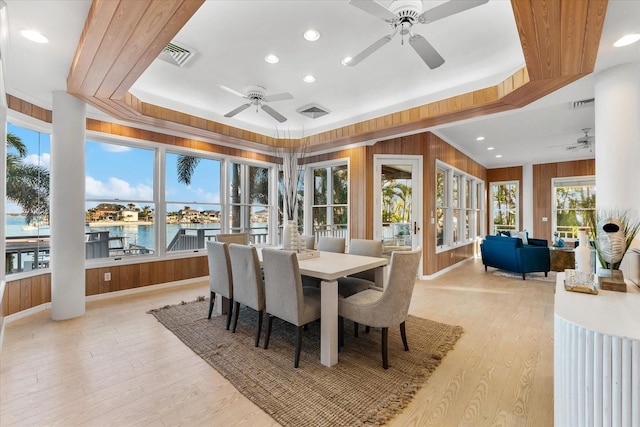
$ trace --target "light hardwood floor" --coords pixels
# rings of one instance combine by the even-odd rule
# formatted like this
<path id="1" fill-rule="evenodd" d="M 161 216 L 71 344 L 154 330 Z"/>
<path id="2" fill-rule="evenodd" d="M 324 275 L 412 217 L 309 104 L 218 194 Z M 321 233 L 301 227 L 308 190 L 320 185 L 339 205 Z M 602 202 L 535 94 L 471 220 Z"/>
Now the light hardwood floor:
<path id="1" fill-rule="evenodd" d="M 52 322 L 47 311 L 7 324 L 0 362 L 0 426 L 51 425 L 75 426 L 79 425 L 230 426 L 266 426 L 278 425 L 148 314 L 147 310 L 208 294 L 206 282 L 131 296 L 87 303 L 85 316 L 61 322 Z M 393 426 L 553 426 L 553 283 L 500 277 L 485 273 L 480 261 L 467 261 L 458 268 L 434 280 L 417 282 L 410 310 L 411 314 L 465 327 L 465 333 L 408 407 L 391 422 Z"/>

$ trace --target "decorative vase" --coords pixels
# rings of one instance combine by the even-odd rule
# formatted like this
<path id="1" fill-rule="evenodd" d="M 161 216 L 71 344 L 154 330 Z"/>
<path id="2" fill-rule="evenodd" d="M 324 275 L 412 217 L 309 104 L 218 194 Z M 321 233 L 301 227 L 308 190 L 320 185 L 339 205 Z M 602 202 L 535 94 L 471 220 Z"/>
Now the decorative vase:
<path id="1" fill-rule="evenodd" d="M 299 251 L 299 237 L 298 228 L 297 224 L 295 220 L 288 220 L 285 224 L 283 228 L 283 249 L 286 250 Z"/>
<path id="2" fill-rule="evenodd" d="M 586 228 L 580 228 L 578 231 L 579 246 L 575 249 L 575 270 L 580 272 L 589 273 L 593 273 L 592 256 Z"/>

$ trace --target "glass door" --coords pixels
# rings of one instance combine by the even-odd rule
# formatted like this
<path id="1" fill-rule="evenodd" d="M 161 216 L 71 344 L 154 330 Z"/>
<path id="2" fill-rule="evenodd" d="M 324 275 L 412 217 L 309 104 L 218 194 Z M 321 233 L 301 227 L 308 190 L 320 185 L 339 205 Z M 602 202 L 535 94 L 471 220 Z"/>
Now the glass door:
<path id="1" fill-rule="evenodd" d="M 422 156 L 375 155 L 374 162 L 374 238 L 383 241 L 383 255 L 390 256 L 393 251 L 400 250 L 411 250 L 421 246 L 422 236 L 422 218 L 420 214 L 422 205 Z"/>

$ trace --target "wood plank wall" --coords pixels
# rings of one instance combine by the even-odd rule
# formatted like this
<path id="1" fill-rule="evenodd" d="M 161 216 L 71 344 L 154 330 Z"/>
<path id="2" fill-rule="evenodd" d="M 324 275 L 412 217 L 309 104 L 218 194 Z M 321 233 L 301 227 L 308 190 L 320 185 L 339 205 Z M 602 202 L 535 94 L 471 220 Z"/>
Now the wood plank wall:
<path id="1" fill-rule="evenodd" d="M 490 192 L 492 183 L 496 182 L 511 181 L 517 181 L 519 184 L 519 192 L 518 197 L 521 202 L 523 199 L 523 166 L 513 166 L 515 167 L 510 167 L 490 169 L 487 170 L 486 193 L 487 198 L 485 206 L 487 206 L 487 218 L 486 229 L 488 235 L 491 231 L 491 223 L 492 219 L 490 213 L 489 207 L 491 202 L 491 196 Z M 523 214 L 520 208 L 519 215 L 519 224 L 523 224 Z M 533 237 L 536 234 L 532 234 Z"/>
<path id="2" fill-rule="evenodd" d="M 552 212 L 552 179 L 562 177 L 571 177 L 595 175 L 595 159 L 539 164 L 533 165 L 533 218 L 534 222 L 533 227 L 533 232 L 536 237 L 545 238 L 552 242 L 553 235 L 551 230 L 552 224 L 551 218 Z M 542 217 L 547 217 L 549 221 L 543 222 Z"/>
<path id="3" fill-rule="evenodd" d="M 126 290 L 165 283 L 201 277 L 209 275 L 206 255 L 202 256 L 122 265 L 86 269 L 86 296 Z M 6 282 L 5 295 L 2 302 L 2 313 L 4 317 L 51 301 L 51 273 L 46 273 L 19 280 L 10 281 Z M 104 275 L 107 271 L 111 273 L 111 281 L 104 282 Z"/>

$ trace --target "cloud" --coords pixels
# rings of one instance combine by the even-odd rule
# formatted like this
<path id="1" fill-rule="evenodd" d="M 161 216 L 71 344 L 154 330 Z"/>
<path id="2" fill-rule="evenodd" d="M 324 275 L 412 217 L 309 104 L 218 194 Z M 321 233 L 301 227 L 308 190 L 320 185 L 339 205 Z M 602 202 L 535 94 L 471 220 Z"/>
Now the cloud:
<path id="1" fill-rule="evenodd" d="M 50 153 L 42 153 L 41 155 L 35 154 L 30 154 L 26 156 L 23 160 L 25 164 L 32 165 L 41 166 L 47 169 L 50 169 Z"/>
<path id="2" fill-rule="evenodd" d="M 126 181 L 113 177 L 109 178 L 106 183 L 88 176 L 85 181 L 87 197 L 94 198 L 108 198 L 130 200 L 153 200 L 153 188 L 143 184 L 132 185 Z"/>
<path id="3" fill-rule="evenodd" d="M 131 151 L 131 149 L 133 148 L 120 145 L 101 143 L 100 144 L 101 149 L 107 152 L 115 153 L 119 153 Z"/>

